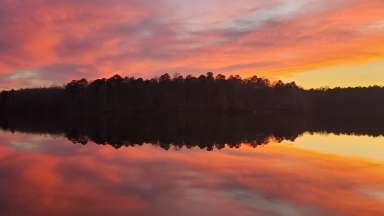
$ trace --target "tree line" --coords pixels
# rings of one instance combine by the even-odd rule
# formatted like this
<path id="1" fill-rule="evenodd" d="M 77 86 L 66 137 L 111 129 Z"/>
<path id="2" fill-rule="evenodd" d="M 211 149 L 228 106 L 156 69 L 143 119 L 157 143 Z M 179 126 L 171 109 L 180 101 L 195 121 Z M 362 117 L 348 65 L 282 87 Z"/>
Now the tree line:
<path id="1" fill-rule="evenodd" d="M 272 83 L 268 80 L 254 76 L 248 79 L 243 79 L 238 76 L 231 76 L 227 78 L 220 74 L 216 76 L 211 72 L 197 77 L 176 75 L 172 77 L 167 73 L 157 78 L 145 80 L 141 78 L 114 76 L 108 79 L 98 79 L 90 83 L 85 79 L 75 80 L 62 87 L 26 89 L 3 91 L 0 95 L 0 111 L 2 115 L 21 114 L 25 115 L 46 114 L 58 114 L 81 113 L 90 114 L 113 113 L 129 113 L 153 111 L 174 112 L 201 112 L 199 111 L 222 113 L 246 113 L 255 112 L 259 113 L 277 111 L 282 111 L 298 112 L 305 107 L 304 91 L 294 83 L 284 83 L 280 81 Z"/>
<path id="2" fill-rule="evenodd" d="M 201 113 L 250 114 L 265 115 L 279 113 L 306 115 L 326 115 L 332 118 L 339 115 L 351 115 L 358 117 L 367 114 L 381 116 L 384 108 L 384 88 L 375 86 L 369 87 L 322 89 L 304 90 L 294 83 L 272 82 L 267 79 L 254 76 L 250 78 L 243 79 L 238 75 L 226 77 L 221 74 L 215 75 L 211 72 L 197 77 L 189 75 L 185 77 L 177 74 L 172 77 L 168 74 L 152 79 L 146 79 L 130 77 L 123 77 L 116 75 L 107 79 L 99 79 L 89 82 L 85 79 L 75 80 L 61 87 L 23 89 L 0 92 L 0 117 L 16 115 L 48 117 L 60 115 L 104 115 L 110 113 L 116 113 L 127 115 L 140 112 L 189 113 L 197 112 Z"/>
<path id="3" fill-rule="evenodd" d="M 90 82 L 84 79 L 75 80 L 61 87 L 24 89 L 4 91 L 0 92 L 0 125 L 3 129 L 46 133 L 63 134 L 75 143 L 86 143 L 88 139 L 100 144 L 110 143 L 117 147 L 134 143 L 160 143 L 164 146 L 175 145 L 197 145 L 210 149 L 216 145 L 222 146 L 226 143 L 235 146 L 246 141 L 256 144 L 264 144 L 271 138 L 277 140 L 294 139 L 305 131 L 372 135 L 375 136 L 384 135 L 384 88 L 376 86 L 368 87 L 321 89 L 306 90 L 293 83 L 273 82 L 256 76 L 246 79 L 236 76 L 227 77 L 209 73 L 197 77 L 165 74 L 157 78 L 149 79 L 116 76 L 106 79 L 100 79 Z"/>

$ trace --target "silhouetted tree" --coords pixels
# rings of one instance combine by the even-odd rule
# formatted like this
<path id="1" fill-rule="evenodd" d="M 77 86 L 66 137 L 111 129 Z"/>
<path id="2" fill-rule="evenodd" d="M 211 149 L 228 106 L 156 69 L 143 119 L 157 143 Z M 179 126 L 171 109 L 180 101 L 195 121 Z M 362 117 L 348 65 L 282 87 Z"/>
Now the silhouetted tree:
<path id="1" fill-rule="evenodd" d="M 0 122 L 4 128 L 20 128 L 27 131 L 34 127 L 47 132 L 63 131 L 73 140 L 83 144 L 88 138 L 98 143 L 114 142 L 118 146 L 126 141 L 130 143 L 160 142 L 167 146 L 171 143 L 180 143 L 188 147 L 194 144 L 211 149 L 215 146 L 222 148 L 224 144 L 230 144 L 235 147 L 243 141 L 251 141 L 257 143 L 265 143 L 270 136 L 274 137 L 278 140 L 293 139 L 304 130 L 313 131 L 330 131 L 336 133 L 349 133 L 378 135 L 383 134 L 384 108 L 384 88 L 378 86 L 349 88 L 329 88 L 305 90 L 293 83 L 284 83 L 280 81 L 272 83 L 267 79 L 254 76 L 244 80 L 235 74 L 228 77 L 221 74 L 215 75 L 210 72 L 196 77 L 191 75 L 183 76 L 176 74 L 172 77 L 167 73 L 157 78 L 145 80 L 141 78 L 114 76 L 107 79 L 99 79 L 89 82 L 85 79 L 75 80 L 62 87 L 26 89 L 4 91 L 0 93 Z M 255 137 L 256 130 L 264 131 L 265 136 Z"/>

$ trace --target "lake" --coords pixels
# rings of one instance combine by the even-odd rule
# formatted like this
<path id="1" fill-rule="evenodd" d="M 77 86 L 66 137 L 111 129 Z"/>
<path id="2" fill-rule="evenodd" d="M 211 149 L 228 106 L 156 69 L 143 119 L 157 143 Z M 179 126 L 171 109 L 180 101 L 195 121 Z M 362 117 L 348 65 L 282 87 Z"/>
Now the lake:
<path id="1" fill-rule="evenodd" d="M 214 147 L 211 151 L 197 146 L 183 147 L 170 145 L 166 148 L 152 144 L 135 145 L 116 148 L 110 145 L 98 145 L 91 141 L 84 145 L 73 143 L 63 136 L 0 131 L 0 212 L 4 215 L 13 215 L 17 216 L 52 215 L 56 216 L 77 215 L 101 216 L 108 215 L 192 215 L 206 216 L 223 215 L 266 215 L 271 216 L 288 215 L 384 215 L 384 137 L 378 137 L 316 133 L 304 133 L 293 141 L 285 140 L 278 142 L 272 138 L 264 145 L 254 145 L 246 143 L 230 147 L 226 145 L 219 149 Z"/>

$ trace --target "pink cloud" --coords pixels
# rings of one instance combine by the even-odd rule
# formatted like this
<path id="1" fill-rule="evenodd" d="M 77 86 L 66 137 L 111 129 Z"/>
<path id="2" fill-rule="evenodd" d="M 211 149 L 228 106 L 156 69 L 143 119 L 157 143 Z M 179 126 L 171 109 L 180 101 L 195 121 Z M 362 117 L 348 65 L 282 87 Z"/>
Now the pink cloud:
<path id="1" fill-rule="evenodd" d="M 14 0 L 0 2 L 0 58 L 1 88 L 46 85 L 66 82 L 83 76 L 92 79 L 117 73 L 148 77 L 156 76 L 164 72 L 201 73 L 208 71 L 240 74 L 246 76 L 257 73 L 269 77 L 298 72 L 330 65 L 358 63 L 383 58 L 382 40 L 384 33 L 379 24 L 383 21 L 383 2 L 379 0 L 364 1 L 360 0 L 350 1 L 322 1 L 318 0 L 304 1 L 248 1 L 197 1 L 193 3 L 189 1 L 162 0 L 157 2 L 132 0 L 92 1 L 88 0 L 74 1 L 60 1 L 40 0 L 28 2 Z M 56 65 L 69 65 L 73 67 L 80 67 L 67 72 L 61 71 L 60 79 L 55 75 L 49 75 L 49 70 Z M 36 76 L 33 82 L 21 79 L 11 79 L 14 75 L 31 70 Z M 57 70 L 52 70 L 52 74 L 57 74 Z"/>

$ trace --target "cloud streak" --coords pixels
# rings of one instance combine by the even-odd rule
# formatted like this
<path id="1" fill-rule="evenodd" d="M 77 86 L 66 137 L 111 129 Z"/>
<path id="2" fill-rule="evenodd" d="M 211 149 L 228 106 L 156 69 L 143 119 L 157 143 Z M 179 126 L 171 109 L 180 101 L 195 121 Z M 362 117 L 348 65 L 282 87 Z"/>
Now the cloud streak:
<path id="1" fill-rule="evenodd" d="M 310 70 L 343 64 L 357 64 L 384 59 L 384 54 L 382 42 L 384 35 L 383 21 L 384 1 L 342 0 L 333 1 L 307 0 L 294 1 L 288 0 L 258 1 L 243 0 L 234 2 L 213 0 L 207 1 L 179 1 L 173 0 L 147 1 L 130 0 L 92 1 L 88 0 L 68 1 L 37 0 L 28 2 L 17 0 L 0 0 L 0 71 L 1 77 L 0 88 L 13 88 L 65 82 L 85 75 L 91 79 L 117 73 L 148 77 L 156 76 L 164 72 L 199 73 L 210 71 L 229 73 L 239 73 L 244 76 L 258 74 L 272 78 L 277 78 L 304 72 Z M 30 82 L 21 75 L 27 71 L 38 71 L 38 81 Z M 55 69 L 61 65 L 72 65 L 67 71 L 60 70 L 60 77 Z M 7 77 L 20 77 L 8 83 Z"/>

